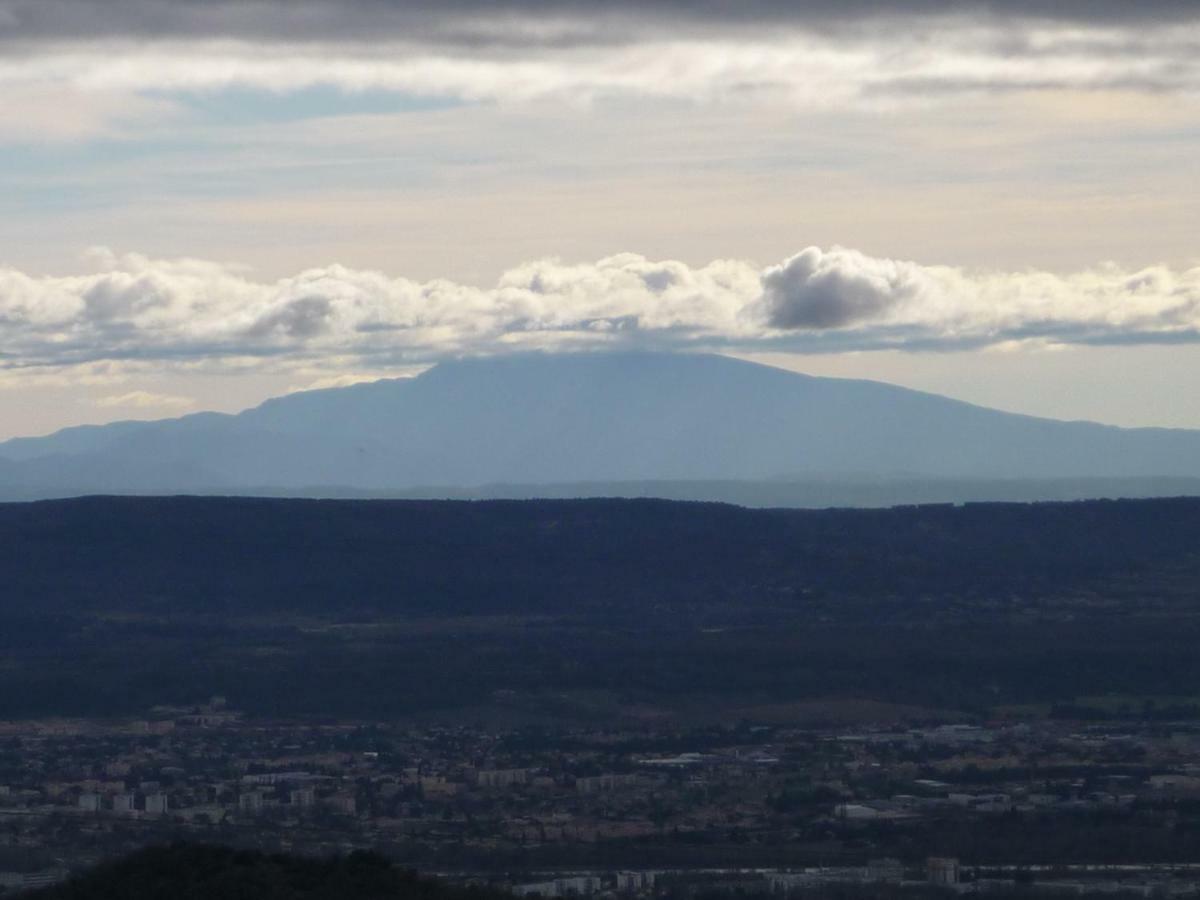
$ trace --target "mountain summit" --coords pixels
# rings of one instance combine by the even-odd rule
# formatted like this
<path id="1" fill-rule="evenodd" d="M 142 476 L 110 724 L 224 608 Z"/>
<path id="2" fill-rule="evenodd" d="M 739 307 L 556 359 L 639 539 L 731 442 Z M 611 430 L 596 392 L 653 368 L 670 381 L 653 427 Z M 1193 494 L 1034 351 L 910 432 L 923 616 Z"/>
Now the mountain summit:
<path id="1" fill-rule="evenodd" d="M 502 484 L 527 486 L 530 494 L 540 485 L 789 480 L 1155 478 L 1200 478 L 1200 431 L 1123 428 L 1010 414 L 882 383 L 813 377 L 713 354 L 619 354 L 525 355 L 441 363 L 416 377 L 287 395 L 236 415 L 204 413 L 168 420 L 67 429 L 46 437 L 13 440 L 0 445 L 0 491 L 12 498 L 102 492 L 400 492 Z"/>

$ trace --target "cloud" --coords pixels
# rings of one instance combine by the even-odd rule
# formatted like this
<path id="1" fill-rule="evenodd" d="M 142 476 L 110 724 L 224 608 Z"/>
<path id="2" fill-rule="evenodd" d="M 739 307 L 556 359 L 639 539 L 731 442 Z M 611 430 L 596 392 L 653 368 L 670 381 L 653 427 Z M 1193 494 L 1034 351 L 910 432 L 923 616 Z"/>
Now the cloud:
<path id="1" fill-rule="evenodd" d="M 395 371 L 382 374 L 347 373 L 324 376 L 304 384 L 294 384 L 288 385 L 284 392 L 291 393 L 313 391 L 348 387 L 360 384 L 371 383 L 386 378 L 411 377 L 425 370 L 425 366 L 418 366 L 408 370 Z"/>
<path id="2" fill-rule="evenodd" d="M 25 143 L 66 142 L 99 137 L 115 137 L 125 131 L 171 120 L 179 111 L 167 99 L 133 94 L 126 90 L 108 91 L 103 89 L 82 91 L 72 84 L 51 78 L 13 79 L 4 85 L 4 115 L 0 116 L 0 139 Z"/>
<path id="3" fill-rule="evenodd" d="M 554 45 L 637 40 L 653 35 L 789 27 L 821 28 L 879 20 L 970 18 L 979 20 L 1022 19 L 1092 25 L 1194 21 L 1198 15 L 1193 0 L 973 0 L 805 0 L 748 0 L 698 3 L 693 0 L 610 0 L 602 5 L 586 0 L 258 0 L 252 4 L 239 0 L 104 0 L 0 0 L 0 32 L 10 40 L 55 40 L 117 35 L 150 38 L 203 38 L 298 41 L 409 39 L 464 45 Z"/>
<path id="4" fill-rule="evenodd" d="M 190 408 L 196 404 L 193 398 L 149 392 L 141 390 L 136 390 L 125 394 L 105 396 L 95 400 L 95 405 L 102 408 L 166 409 L 173 410 L 180 410 Z"/>
<path id="5" fill-rule="evenodd" d="M 895 307 L 937 290 L 936 282 L 919 266 L 914 263 L 872 258 L 851 250 L 839 249 L 826 253 L 815 247 L 810 247 L 779 265 L 767 269 L 763 274 L 763 301 L 768 325 L 783 330 L 837 328 L 879 318 Z"/>
<path id="6" fill-rule="evenodd" d="M 328 87 L 347 92 L 378 91 L 470 102 L 520 103 L 545 99 L 580 103 L 627 97 L 709 102 L 765 102 L 805 109 L 856 107 L 891 109 L 900 104 L 995 92 L 1082 91 L 1200 94 L 1200 7 L 1189 0 L 965 3 L 948 0 L 862 0 L 791 3 L 774 0 L 740 3 L 632 2 L 596 3 L 513 0 L 506 3 L 295 0 L 193 2 L 182 0 L 0 0 L 0 88 L 15 106 L 0 131 L 22 136 L 31 131 L 61 139 L 109 132 L 172 113 L 169 95 L 235 89 L 289 92 Z M 60 116 L 36 98 L 69 94 Z"/>
<path id="7" fill-rule="evenodd" d="M 513 267 L 489 289 L 440 280 L 423 282 L 335 265 L 311 269 L 275 282 L 256 281 L 239 267 L 193 259 L 157 260 L 137 255 L 94 254 L 100 270 L 86 276 L 40 277 L 0 268 L 0 367 L 12 378 L 57 367 L 102 365 L 109 378 L 123 366 L 202 364 L 245 371 L 282 364 L 324 371 L 369 371 L 375 375 L 447 357 L 533 349 L 578 350 L 621 348 L 837 351 L 888 348 L 904 350 L 955 349 L 1035 342 L 1040 345 L 1189 343 L 1200 341 L 1200 267 L 1179 272 L 1162 266 L 1129 271 L 1110 263 L 1068 275 L 1045 272 L 981 272 L 874 257 L 851 249 L 810 247 L 766 270 L 744 260 L 717 260 L 699 268 L 671 260 L 654 261 L 631 252 L 580 265 L 545 259 Z M 156 398 L 126 393 L 112 401 L 143 406 Z"/>
<path id="8" fill-rule="evenodd" d="M 782 103 L 800 108 L 857 106 L 887 108 L 903 102 L 991 92 L 1034 91 L 1125 91 L 1194 94 L 1200 91 L 1200 26 L 1090 29 L 1065 26 L 935 24 L 891 33 L 830 33 L 809 31 L 704 37 L 662 36 L 604 48 L 527 47 L 519 52 L 467 51 L 410 42 L 372 42 L 320 44 L 184 41 L 131 42 L 127 39 L 46 45 L 20 54 L 0 54 L 0 86 L 7 91 L 44 92 L 66 89 L 109 97 L 151 93 L 254 89 L 281 92 L 330 87 L 350 92 L 371 90 L 479 102 L 517 103 L 545 99 L 585 102 L 614 97 L 641 97 L 707 101 Z"/>

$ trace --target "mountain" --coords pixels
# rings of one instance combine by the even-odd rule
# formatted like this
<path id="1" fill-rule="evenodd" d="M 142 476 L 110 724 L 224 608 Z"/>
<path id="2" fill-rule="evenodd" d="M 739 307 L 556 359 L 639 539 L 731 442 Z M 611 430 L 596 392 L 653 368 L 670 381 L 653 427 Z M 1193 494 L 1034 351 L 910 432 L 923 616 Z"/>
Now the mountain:
<path id="1" fill-rule="evenodd" d="M 686 496 L 705 497 L 705 484 L 774 482 L 867 484 L 882 482 L 1126 479 L 1124 493 L 1139 493 L 1129 479 L 1200 478 L 1200 431 L 1123 428 L 1010 414 L 881 383 L 812 377 L 713 354 L 620 354 L 526 355 L 442 363 L 417 377 L 287 395 L 237 415 L 202 413 L 177 419 L 68 429 L 43 438 L 16 439 L 0 445 L 0 496 L 16 499 L 102 492 L 420 493 L 450 496 L 492 485 L 485 494 L 515 496 L 569 492 L 652 493 L 658 483 L 691 484 Z"/>

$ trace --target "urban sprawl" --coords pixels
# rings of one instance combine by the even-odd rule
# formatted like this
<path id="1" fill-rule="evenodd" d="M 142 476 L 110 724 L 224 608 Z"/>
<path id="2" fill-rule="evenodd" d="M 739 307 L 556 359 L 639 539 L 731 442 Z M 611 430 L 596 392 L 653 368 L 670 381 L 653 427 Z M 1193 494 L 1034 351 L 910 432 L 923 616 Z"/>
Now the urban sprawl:
<path id="1" fill-rule="evenodd" d="M 1145 896 L 1192 894 L 1200 887 L 1200 868 L 1189 865 L 1200 842 L 1200 723 L 1147 720 L 1088 722 L 1047 719 L 815 727 L 747 722 L 724 727 L 685 727 L 665 722 L 571 728 L 255 720 L 214 699 L 199 707 L 154 709 L 138 720 L 46 720 L 0 723 L 0 890 L 17 890 L 61 880 L 79 869 L 145 845 L 180 840 L 319 854 L 376 848 L 406 865 L 456 881 L 486 883 L 525 896 L 694 896 L 704 893 L 799 893 L 819 886 L 924 884 L 962 893 L 1038 887 L 1069 893 L 1120 892 Z M 1074 850 L 1040 845 L 1038 832 L 1084 836 Z"/>

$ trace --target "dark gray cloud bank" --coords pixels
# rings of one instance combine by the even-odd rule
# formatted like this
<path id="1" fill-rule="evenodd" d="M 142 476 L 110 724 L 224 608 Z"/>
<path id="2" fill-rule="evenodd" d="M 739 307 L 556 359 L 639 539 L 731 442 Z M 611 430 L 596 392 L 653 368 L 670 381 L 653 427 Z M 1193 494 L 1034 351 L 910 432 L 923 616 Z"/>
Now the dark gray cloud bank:
<path id="1" fill-rule="evenodd" d="M 0 0 L 0 34 L 8 41 L 76 40 L 105 37 L 235 39 L 302 41 L 377 40 L 550 46 L 699 36 L 764 28 L 833 29 L 907 18 L 915 22 L 948 19 L 1001 23 L 1017 20 L 1070 23 L 1088 26 L 1167 25 L 1200 20 L 1200 6 L 1193 0 L 917 0 L 818 0 L 811 2 L 764 0 L 689 2 L 682 0 L 614 0 L 605 3 L 576 0 L 417 0 L 80 0 Z"/>
<path id="2" fill-rule="evenodd" d="M 418 0 L 0 0 L 0 88 L 10 93 L 53 85 L 94 92 L 199 91 L 239 87 L 280 92 L 324 85 L 355 92 L 369 89 L 479 101 L 640 96 L 687 100 L 776 98 L 797 107 L 890 107 L 909 100 L 1004 92 L 1079 91 L 1198 94 L 1200 90 L 1200 4 L 1192 0 L 1060 0 L 1056 3 L 1027 0 L 818 0 L 809 3 L 760 0 L 732 2 L 529 0 Z"/>

